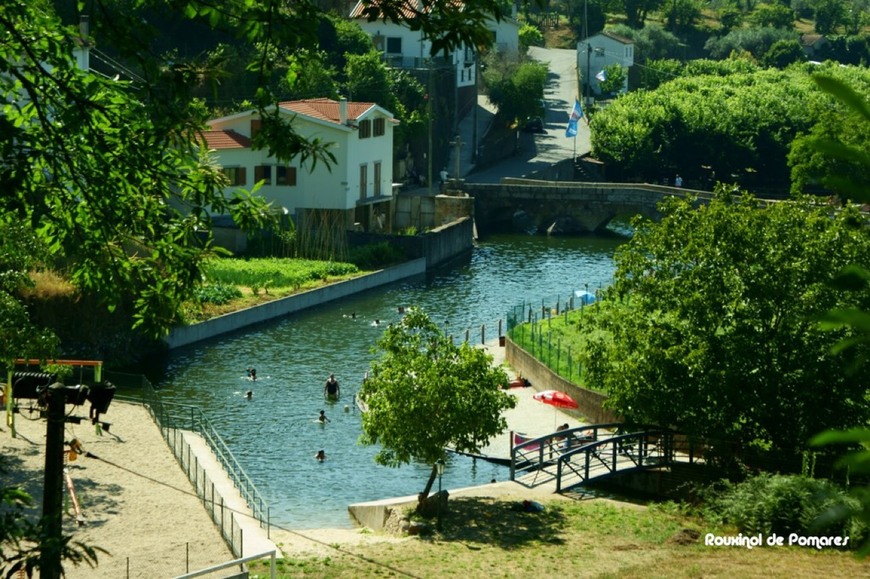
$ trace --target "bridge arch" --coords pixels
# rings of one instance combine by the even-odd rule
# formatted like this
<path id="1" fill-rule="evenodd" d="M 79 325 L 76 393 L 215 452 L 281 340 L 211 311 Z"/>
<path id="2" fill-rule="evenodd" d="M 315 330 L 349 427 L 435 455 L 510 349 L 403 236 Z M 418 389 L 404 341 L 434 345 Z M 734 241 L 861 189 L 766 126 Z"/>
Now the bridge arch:
<path id="1" fill-rule="evenodd" d="M 654 219 L 660 218 L 656 205 L 669 196 L 697 195 L 699 202 L 707 202 L 713 196 L 710 192 L 690 190 L 666 186 L 636 183 L 599 183 L 544 181 L 511 178 L 497 184 L 465 183 L 463 188 L 474 200 L 475 221 L 480 234 L 522 230 L 528 233 L 571 234 L 589 234 L 603 231 L 614 218 L 620 215 L 641 215 Z"/>

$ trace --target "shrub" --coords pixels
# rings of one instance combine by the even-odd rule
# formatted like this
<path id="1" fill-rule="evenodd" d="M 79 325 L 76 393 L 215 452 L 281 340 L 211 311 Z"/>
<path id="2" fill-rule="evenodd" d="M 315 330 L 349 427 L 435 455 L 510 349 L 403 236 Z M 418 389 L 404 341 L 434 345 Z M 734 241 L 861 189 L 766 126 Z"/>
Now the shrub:
<path id="1" fill-rule="evenodd" d="M 769 535 L 775 533 L 781 536 L 796 533 L 804 536 L 821 534 L 828 535 L 850 536 L 856 545 L 860 536 L 866 535 L 866 529 L 853 517 L 838 519 L 827 516 L 831 512 L 854 511 L 857 504 L 830 481 L 797 475 L 782 475 L 760 474 L 739 483 L 722 482 L 717 489 L 709 488 L 701 494 L 705 501 L 704 513 L 705 517 L 736 526 L 742 533 Z"/>
<path id="2" fill-rule="evenodd" d="M 403 250 L 387 242 L 356 247 L 350 250 L 348 259 L 359 268 L 364 269 L 375 269 L 405 261 L 407 258 Z"/>
<path id="3" fill-rule="evenodd" d="M 242 297 L 242 293 L 237 287 L 225 284 L 219 283 L 217 284 L 207 284 L 197 290 L 197 298 L 201 303 L 206 304 L 222 305 L 228 303 L 234 299 Z"/>

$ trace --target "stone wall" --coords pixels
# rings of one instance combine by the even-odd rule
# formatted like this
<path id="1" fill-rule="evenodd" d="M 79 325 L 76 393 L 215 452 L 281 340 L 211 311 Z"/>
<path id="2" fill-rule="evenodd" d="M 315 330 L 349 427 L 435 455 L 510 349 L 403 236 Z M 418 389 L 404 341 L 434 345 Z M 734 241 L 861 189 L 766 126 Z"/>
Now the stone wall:
<path id="1" fill-rule="evenodd" d="M 578 412 L 594 424 L 621 422 L 621 418 L 608 409 L 603 408 L 603 404 L 606 399 L 605 395 L 578 386 L 558 375 L 508 338 L 505 338 L 505 358 L 517 372 L 530 381 L 535 389 L 539 391 L 550 389 L 563 391 L 569 394 L 579 405 Z"/>
<path id="2" fill-rule="evenodd" d="M 405 255 L 412 259 L 421 258 L 425 260 L 426 268 L 431 268 L 471 250 L 473 246 L 473 220 L 468 217 L 463 217 L 444 225 L 431 229 L 424 234 L 414 235 L 403 235 L 354 232 L 348 232 L 348 242 L 352 245 L 360 245 L 373 244 L 386 241 L 403 249 Z M 466 202 L 470 203 L 470 199 L 465 198 Z"/>

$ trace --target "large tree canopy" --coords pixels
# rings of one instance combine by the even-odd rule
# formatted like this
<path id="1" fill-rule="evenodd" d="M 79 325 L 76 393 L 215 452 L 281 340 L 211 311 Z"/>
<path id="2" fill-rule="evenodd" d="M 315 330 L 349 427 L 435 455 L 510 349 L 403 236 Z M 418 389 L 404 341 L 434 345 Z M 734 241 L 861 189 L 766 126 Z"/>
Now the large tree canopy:
<path id="1" fill-rule="evenodd" d="M 381 448 L 375 457 L 378 463 L 395 467 L 415 461 L 432 465 L 444 457 L 445 447 L 462 452 L 476 453 L 489 442 L 490 438 L 504 431 L 507 426 L 502 412 L 516 405 L 516 399 L 502 390 L 508 379 L 503 369 L 492 366 L 492 357 L 483 350 L 464 342 L 458 346 L 421 310 L 411 309 L 401 321 L 388 327 L 376 346 L 382 357 L 372 363 L 371 371 L 361 387 L 359 395 L 369 409 L 362 416 L 363 433 L 360 440 L 365 444 L 379 444 Z M 427 494 L 434 477 L 434 470 L 423 494 Z"/>
<path id="2" fill-rule="evenodd" d="M 594 341 L 588 356 L 588 380 L 609 392 L 609 404 L 628 419 L 674 426 L 695 435 L 740 442 L 760 442 L 788 452 L 803 448 L 811 435 L 823 429 L 863 424 L 870 416 L 870 367 L 851 373 L 853 359 L 867 353 L 867 344 L 856 346 L 847 357 L 832 354 L 832 346 L 853 330 L 823 331 L 817 323 L 819 316 L 831 309 L 869 306 L 870 292 L 846 292 L 832 287 L 831 281 L 845 265 L 869 265 L 870 243 L 863 220 L 852 207 L 833 213 L 827 206 L 813 206 L 807 201 L 777 203 L 762 208 L 751 196 L 737 197 L 723 187 L 709 206 L 696 207 L 691 201 L 673 199 L 663 204 L 664 217 L 659 223 L 640 221 L 633 239 L 618 250 L 616 280 L 593 323 L 607 335 Z"/>
<path id="3" fill-rule="evenodd" d="M 167 3 L 160 0 L 97 0 L 88 4 L 92 37 L 81 37 L 78 27 L 61 25 L 50 0 L 8 0 L 0 13 L 0 178 L 4 193 L 0 202 L 0 224 L 24 223 L 47 249 L 46 264 L 64 269 L 78 286 L 101 297 L 109 308 L 131 302 L 137 326 L 152 336 L 164 333 L 176 322 L 178 309 L 202 278 L 202 262 L 211 254 L 211 213 L 231 214 L 242 228 L 260 228 L 269 222 L 268 208 L 251 192 L 239 191 L 231 198 L 223 197 L 224 175 L 208 161 L 196 137 L 208 115 L 192 96 L 193 90 L 215 80 L 211 59 L 187 59 L 175 52 L 157 54 L 166 39 L 157 25 L 148 23 L 188 20 L 221 33 L 220 39 L 234 37 L 251 48 L 246 68 L 257 78 L 248 98 L 261 111 L 262 125 L 254 144 L 279 159 L 331 163 L 330 143 L 304 139 L 277 112 L 275 86 L 292 86 L 302 69 L 304 54 L 317 54 L 317 23 L 324 17 L 315 3 L 231 0 L 217 4 L 196 0 Z M 379 0 L 366 8 L 370 16 L 403 22 L 431 38 L 435 52 L 464 43 L 483 44 L 488 37 L 485 22 L 488 15 L 502 16 L 502 4 L 493 0 L 473 0 L 454 7 L 428 0 L 415 9 L 402 0 Z M 74 48 L 97 38 L 100 63 L 113 71 L 107 76 L 79 69 L 73 58 Z M 285 83 L 275 83 L 276 71 L 286 75 Z M 281 54 L 295 55 L 289 63 Z"/>
<path id="4" fill-rule="evenodd" d="M 655 90 L 630 93 L 593 117 L 590 122 L 593 153 L 606 163 L 614 178 L 642 178 L 653 181 L 676 172 L 689 179 L 696 179 L 713 170 L 718 180 L 739 183 L 746 187 L 762 186 L 784 188 L 789 181 L 788 152 L 797 134 L 810 131 L 822 118 L 822 111 L 834 106 L 833 99 L 817 91 L 810 74 L 818 70 L 847 81 L 860 90 L 870 88 L 870 74 L 863 68 L 834 66 L 816 67 L 805 65 L 784 70 L 763 70 L 727 75 L 681 77 L 661 85 Z"/>

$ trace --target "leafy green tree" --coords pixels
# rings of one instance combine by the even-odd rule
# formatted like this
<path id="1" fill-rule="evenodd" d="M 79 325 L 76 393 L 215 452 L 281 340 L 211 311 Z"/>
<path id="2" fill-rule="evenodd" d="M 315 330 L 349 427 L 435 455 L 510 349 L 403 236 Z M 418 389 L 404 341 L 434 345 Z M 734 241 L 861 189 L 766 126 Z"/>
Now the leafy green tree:
<path id="1" fill-rule="evenodd" d="M 393 112 L 396 107 L 396 98 L 391 89 L 389 70 L 377 51 L 372 50 L 363 55 L 347 55 L 345 74 L 347 81 L 346 88 L 353 101 L 373 102 Z"/>
<path id="2" fill-rule="evenodd" d="M 867 201 L 867 185 L 870 181 L 870 123 L 864 122 L 860 98 L 856 96 L 852 100 L 854 107 L 837 99 L 818 113 L 817 121 L 809 131 L 797 137 L 789 150 L 788 161 L 791 168 L 792 193 L 806 192 L 822 188 L 844 199 Z M 830 79 L 831 86 L 855 87 L 866 94 L 870 89 L 870 74 L 863 68 L 851 69 L 854 74 L 843 77 L 843 67 L 829 66 L 821 68 L 824 72 L 815 75 L 813 79 Z M 831 75 L 832 72 L 839 75 L 839 79 Z"/>
<path id="3" fill-rule="evenodd" d="M 806 60 L 806 56 L 800 44 L 797 40 L 782 40 L 774 43 L 761 59 L 761 65 L 782 69 L 796 62 L 802 62 Z"/>
<path id="4" fill-rule="evenodd" d="M 854 332 L 845 328 L 832 333 L 822 330 L 813 320 L 830 309 L 870 306 L 870 294 L 833 290 L 827 282 L 847 264 L 868 263 L 870 241 L 857 210 L 850 206 L 833 215 L 828 207 L 804 199 L 763 206 L 748 194 L 738 196 L 722 185 L 715 199 L 700 208 L 692 199 L 670 199 L 661 204 L 662 221 L 636 220 L 634 238 L 617 251 L 615 283 L 602 304 L 611 303 L 589 323 L 606 334 L 594 339 L 585 363 L 589 382 L 609 392 L 608 405 L 631 421 L 671 425 L 690 434 L 725 442 L 727 455 L 735 444 L 754 444 L 786 452 L 800 451 L 817 430 L 865 423 L 870 416 L 867 396 L 870 368 L 854 371 L 853 359 L 870 352 L 868 343 L 856 347 L 849 358 L 832 354 L 831 347 Z M 582 327 L 592 337 L 598 333 Z"/>
<path id="5" fill-rule="evenodd" d="M 729 75 L 726 83 L 719 76 L 701 76 L 681 77 L 661 85 L 654 91 L 631 92 L 594 116 L 590 122 L 592 147 L 595 155 L 605 163 L 612 178 L 641 178 L 653 181 L 677 171 L 686 179 L 701 178 L 703 167 L 711 167 L 720 180 L 738 182 L 747 187 L 763 186 L 783 189 L 790 178 L 788 155 L 793 141 L 800 134 L 809 132 L 825 108 L 831 106 L 831 100 L 815 89 L 808 72 L 814 67 L 804 65 L 781 70 L 769 69 Z M 830 66 L 824 68 L 839 78 L 860 78 L 867 75 L 863 68 Z"/>
<path id="6" fill-rule="evenodd" d="M 749 17 L 749 21 L 758 28 L 764 28 L 768 27 L 777 28 L 792 29 L 794 24 L 795 16 L 794 11 L 789 7 L 777 2 L 758 5 Z"/>
<path id="7" fill-rule="evenodd" d="M 619 93 L 623 90 L 627 76 L 627 69 L 616 63 L 603 67 L 605 81 L 598 82 L 602 93 L 609 94 Z"/>
<path id="8" fill-rule="evenodd" d="M 618 0 L 615 4 L 619 13 L 621 7 L 621 12 L 626 15 L 626 24 L 632 28 L 639 29 L 644 26 L 647 16 L 651 13 L 659 9 L 663 5 L 663 0 Z"/>
<path id="9" fill-rule="evenodd" d="M 522 49 L 526 50 L 531 46 L 544 46 L 544 37 L 540 30 L 535 26 L 528 24 L 521 26 L 519 33 L 519 42 Z"/>
<path id="10" fill-rule="evenodd" d="M 846 4 L 843 0 L 813 0 L 812 4 L 814 16 L 814 27 L 816 32 L 820 34 L 830 34 L 835 32 L 839 27 L 848 25 L 849 19 Z"/>
<path id="11" fill-rule="evenodd" d="M 749 52 L 754 58 L 758 59 L 767 52 L 774 43 L 781 40 L 796 40 L 797 34 L 792 30 L 767 27 L 768 28 L 744 28 L 736 29 L 721 37 L 710 37 L 705 44 L 705 49 L 713 59 L 724 59 L 729 57 L 732 53 Z"/>
<path id="12" fill-rule="evenodd" d="M 631 40 L 635 45 L 635 61 L 641 63 L 654 59 L 677 58 L 681 56 L 680 41 L 673 33 L 666 30 L 659 24 L 651 23 L 638 30 L 633 29 L 625 25 L 619 24 L 608 28 L 609 31 L 617 35 Z"/>
<path id="13" fill-rule="evenodd" d="M 489 99 L 498 108 L 498 116 L 508 125 L 540 113 L 540 101 L 543 97 L 548 68 L 546 64 L 492 54 L 487 56 L 487 65 L 484 71 L 484 79 L 487 86 Z"/>
<path id="14" fill-rule="evenodd" d="M 380 464 L 395 467 L 415 461 L 434 466 L 420 500 L 427 498 L 436 475 L 435 463 L 444 458 L 446 447 L 461 452 L 477 453 L 494 436 L 504 431 L 507 425 L 502 415 L 504 411 L 515 406 L 517 400 L 501 389 L 508 379 L 503 369 L 492 366 L 492 357 L 483 350 L 464 342 L 458 346 L 422 310 L 410 309 L 401 321 L 388 327 L 378 342 L 375 351 L 381 354 L 380 359 L 373 362 L 367 378 L 363 383 L 359 395 L 369 409 L 362 416 L 361 442 L 368 445 L 379 444 L 381 448 L 374 459 Z"/>
<path id="15" fill-rule="evenodd" d="M 0 571 L 3 577 L 33 576 L 40 569 L 42 524 L 33 522 L 26 514 L 25 510 L 33 507 L 32 497 L 18 487 L 0 487 L 0 552 Z M 85 563 L 96 568 L 98 561 L 97 553 L 104 550 L 88 546 L 79 542 L 72 542 L 70 537 L 64 537 L 61 541 L 61 560 L 76 565 Z"/>

